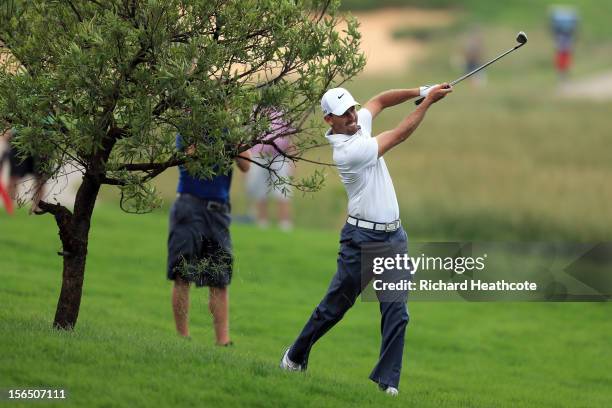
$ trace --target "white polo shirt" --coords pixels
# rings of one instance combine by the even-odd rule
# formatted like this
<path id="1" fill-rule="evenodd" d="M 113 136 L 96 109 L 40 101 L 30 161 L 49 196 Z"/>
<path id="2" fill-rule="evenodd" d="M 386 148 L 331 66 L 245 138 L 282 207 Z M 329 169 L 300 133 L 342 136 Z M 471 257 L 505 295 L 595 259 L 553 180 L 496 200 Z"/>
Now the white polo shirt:
<path id="1" fill-rule="evenodd" d="M 356 218 L 381 223 L 391 222 L 399 219 L 399 209 L 393 184 L 383 157 L 378 158 L 378 145 L 376 139 L 371 136 L 372 122 L 372 115 L 367 109 L 363 108 L 357 112 L 359 129 L 354 135 L 338 134 L 332 134 L 331 128 L 325 135 L 333 148 L 333 160 L 337 167 L 348 196 L 348 214 Z"/>

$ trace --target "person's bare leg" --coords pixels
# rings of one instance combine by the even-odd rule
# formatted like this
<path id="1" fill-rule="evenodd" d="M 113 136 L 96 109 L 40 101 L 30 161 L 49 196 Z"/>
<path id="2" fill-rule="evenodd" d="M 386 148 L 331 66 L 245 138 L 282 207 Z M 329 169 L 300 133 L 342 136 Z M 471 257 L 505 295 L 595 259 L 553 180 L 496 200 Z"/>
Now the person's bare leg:
<path id="1" fill-rule="evenodd" d="M 188 282 L 177 276 L 175 280 L 172 295 L 172 307 L 177 331 L 180 336 L 187 337 L 189 336 L 188 314 L 189 314 L 189 282 Z"/>
<path id="2" fill-rule="evenodd" d="M 14 177 L 12 175 L 9 179 L 8 187 L 8 191 L 10 198 L 14 201 L 16 201 L 17 195 L 18 185 L 19 181 L 20 181 L 18 177 Z"/>
<path id="3" fill-rule="evenodd" d="M 216 345 L 225 345 L 230 342 L 229 331 L 229 298 L 228 287 L 222 288 L 209 287 L 209 309 L 212 315 L 216 338 Z"/>
<path id="4" fill-rule="evenodd" d="M 290 230 L 293 226 L 291 216 L 291 204 L 290 200 L 286 199 L 279 199 L 278 203 L 279 225 L 282 230 Z"/>
<path id="5" fill-rule="evenodd" d="M 257 225 L 264 228 L 268 226 L 268 208 L 267 201 L 268 200 L 264 199 L 262 200 L 258 200 L 256 203 L 256 217 Z"/>

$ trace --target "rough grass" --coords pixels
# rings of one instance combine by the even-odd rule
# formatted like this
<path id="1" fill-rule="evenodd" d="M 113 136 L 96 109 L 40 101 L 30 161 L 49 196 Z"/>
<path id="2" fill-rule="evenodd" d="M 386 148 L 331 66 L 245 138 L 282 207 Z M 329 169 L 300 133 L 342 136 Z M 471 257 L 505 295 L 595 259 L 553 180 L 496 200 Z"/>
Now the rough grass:
<path id="1" fill-rule="evenodd" d="M 376 358 L 379 342 L 377 304 L 358 302 L 342 322 L 315 346 L 307 375 L 289 375 L 276 368 L 282 349 L 292 341 L 324 292 L 335 266 L 337 233 L 300 229 L 288 235 L 274 229 L 263 232 L 247 226 L 233 227 L 237 268 L 231 291 L 232 336 L 237 346 L 230 349 L 215 348 L 205 291 L 192 291 L 192 342 L 175 337 L 170 308 L 170 283 L 165 280 L 164 270 L 167 215 L 163 212 L 131 217 L 108 205 L 99 205 L 94 218 L 81 313 L 77 328 L 70 334 L 49 329 L 60 285 L 59 241 L 51 217 L 28 217 L 22 209 L 13 219 L 0 214 L 0 272 L 2 277 L 0 319 L 0 388 L 56 387 L 68 389 L 70 406 L 399 406 L 437 407 L 442 406 L 489 407 L 493 406 L 584 407 L 606 406 L 611 397 L 612 381 L 610 374 L 610 304 L 470 303 L 410 303 L 411 319 L 408 332 L 399 400 L 385 398 L 367 378 Z"/>

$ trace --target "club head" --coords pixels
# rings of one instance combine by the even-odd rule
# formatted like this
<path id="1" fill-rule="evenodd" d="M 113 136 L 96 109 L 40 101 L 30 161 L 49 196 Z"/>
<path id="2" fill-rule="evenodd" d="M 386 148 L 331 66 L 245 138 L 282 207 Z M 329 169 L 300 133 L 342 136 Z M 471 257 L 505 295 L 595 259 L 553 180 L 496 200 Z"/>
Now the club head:
<path id="1" fill-rule="evenodd" d="M 527 38 L 526 34 L 522 31 L 517 34 L 516 41 L 522 45 L 523 44 L 527 43 Z"/>

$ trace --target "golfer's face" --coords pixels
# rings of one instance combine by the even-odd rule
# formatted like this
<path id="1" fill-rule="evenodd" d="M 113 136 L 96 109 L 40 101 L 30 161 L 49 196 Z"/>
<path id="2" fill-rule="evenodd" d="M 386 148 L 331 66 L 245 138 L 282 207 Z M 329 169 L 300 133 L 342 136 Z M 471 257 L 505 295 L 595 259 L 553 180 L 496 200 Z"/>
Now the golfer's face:
<path id="1" fill-rule="evenodd" d="M 332 127 L 336 133 L 339 133 L 351 135 L 357 132 L 358 128 L 357 123 L 357 114 L 354 106 L 345 111 L 343 115 L 331 115 L 332 119 Z"/>

